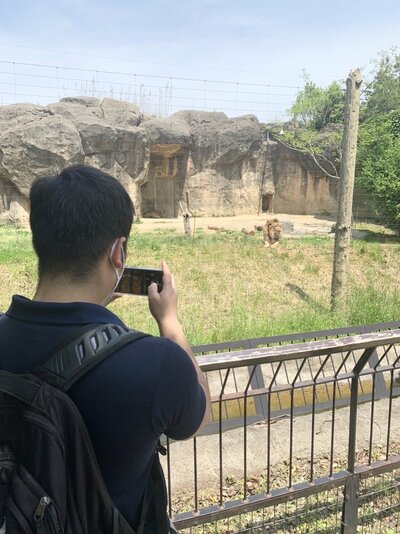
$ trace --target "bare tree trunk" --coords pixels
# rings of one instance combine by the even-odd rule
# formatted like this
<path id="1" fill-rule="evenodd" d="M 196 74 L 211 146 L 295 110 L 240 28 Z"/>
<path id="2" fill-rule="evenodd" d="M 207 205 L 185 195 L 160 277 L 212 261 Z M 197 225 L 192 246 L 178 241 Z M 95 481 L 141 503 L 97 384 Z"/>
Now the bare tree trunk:
<path id="1" fill-rule="evenodd" d="M 191 237 L 191 230 L 190 221 L 190 217 L 189 213 L 185 213 L 183 214 L 184 232 L 186 237 Z"/>
<path id="2" fill-rule="evenodd" d="M 349 253 L 351 234 L 351 224 L 354 182 L 357 147 L 357 141 L 360 101 L 360 88 L 362 80 L 360 70 L 356 70 L 350 73 L 346 81 L 346 102 L 344 126 L 342 145 L 342 156 L 340 168 L 340 186 L 336 227 L 331 298 L 332 311 L 342 311 L 346 310 Z"/>
<path id="3" fill-rule="evenodd" d="M 183 217 L 184 233 L 186 237 L 191 237 L 190 217 L 190 214 L 188 209 L 184 209 L 182 202 L 179 202 L 180 208 L 182 212 Z"/>

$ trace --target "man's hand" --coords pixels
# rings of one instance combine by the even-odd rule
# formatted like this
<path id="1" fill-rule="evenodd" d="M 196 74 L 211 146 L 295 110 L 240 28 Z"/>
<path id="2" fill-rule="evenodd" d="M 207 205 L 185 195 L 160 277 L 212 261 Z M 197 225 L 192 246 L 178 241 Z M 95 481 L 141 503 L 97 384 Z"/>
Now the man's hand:
<path id="1" fill-rule="evenodd" d="M 168 329 L 178 322 L 177 315 L 177 292 L 174 278 L 170 271 L 168 266 L 164 260 L 161 264 L 163 272 L 163 286 L 162 290 L 159 294 L 158 291 L 157 284 L 153 282 L 148 289 L 149 308 L 159 327 L 161 335 L 165 335 L 160 330 Z"/>
<path id="2" fill-rule="evenodd" d="M 188 342 L 185 336 L 177 314 L 177 294 L 174 277 L 171 273 L 167 264 L 163 260 L 162 264 L 163 276 L 163 287 L 162 292 L 158 293 L 157 283 L 153 283 L 149 286 L 148 290 L 149 308 L 158 325 L 161 336 L 170 339 L 179 345 L 188 355 L 192 361 L 196 371 L 200 385 L 203 389 L 206 400 L 206 406 L 204 416 L 197 433 L 199 432 L 209 419 L 211 411 L 211 404 L 209 388 L 207 381 L 199 366 Z"/>

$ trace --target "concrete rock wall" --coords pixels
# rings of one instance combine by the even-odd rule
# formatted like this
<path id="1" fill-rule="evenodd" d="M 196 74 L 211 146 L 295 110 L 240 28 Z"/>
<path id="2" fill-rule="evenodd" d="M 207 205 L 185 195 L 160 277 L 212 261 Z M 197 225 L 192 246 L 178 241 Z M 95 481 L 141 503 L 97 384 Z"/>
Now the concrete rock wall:
<path id="1" fill-rule="evenodd" d="M 0 212 L 6 212 L 14 200 L 27 209 L 27 199 L 31 182 L 38 176 L 57 174 L 64 166 L 82 163 L 96 166 L 113 175 L 125 186 L 133 200 L 138 215 L 178 217 L 181 201 L 198 215 L 230 215 L 244 213 L 256 213 L 261 208 L 289 213 L 334 214 L 336 210 L 337 184 L 325 177 L 308 162 L 277 143 L 264 140 L 263 129 L 256 117 L 251 115 L 230 119 L 223 113 L 181 111 L 166 119 L 144 117 L 135 105 L 119 101 L 83 97 L 79 98 L 67 98 L 46 107 L 24 104 L 0 107 Z"/>
<path id="2" fill-rule="evenodd" d="M 274 147 L 273 168 L 273 175 L 280 177 L 276 182 L 275 189 L 274 210 L 278 213 L 285 213 L 311 215 L 315 214 L 322 215 L 332 215 L 336 214 L 339 181 L 328 177 L 308 158 L 294 151 L 290 151 L 281 144 Z"/>

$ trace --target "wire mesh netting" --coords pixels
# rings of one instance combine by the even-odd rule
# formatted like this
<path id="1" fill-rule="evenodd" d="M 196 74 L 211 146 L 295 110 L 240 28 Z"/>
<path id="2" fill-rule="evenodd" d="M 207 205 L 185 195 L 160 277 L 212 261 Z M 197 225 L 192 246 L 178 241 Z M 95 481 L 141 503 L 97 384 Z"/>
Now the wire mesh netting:
<path id="1" fill-rule="evenodd" d="M 388 534 L 400 532 L 400 469 L 396 469 L 391 472 L 371 477 L 361 481 L 360 486 L 360 490 L 358 516 L 358 532 L 365 533 L 384 533 Z"/>
<path id="2" fill-rule="evenodd" d="M 343 497 L 342 488 L 336 488 L 316 495 L 302 498 L 276 505 L 256 511 L 207 524 L 182 530 L 181 532 L 186 534 L 239 533 L 247 533 L 260 534 L 266 532 L 280 534 L 291 532 L 296 533 L 331 533 L 340 532 Z"/>

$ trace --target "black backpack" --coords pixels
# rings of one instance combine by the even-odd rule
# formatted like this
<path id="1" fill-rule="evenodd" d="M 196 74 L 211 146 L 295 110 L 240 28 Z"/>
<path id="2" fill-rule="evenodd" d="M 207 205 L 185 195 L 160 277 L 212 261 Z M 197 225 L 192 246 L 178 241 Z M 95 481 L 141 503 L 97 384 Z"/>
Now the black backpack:
<path id="1" fill-rule="evenodd" d="M 101 475 L 90 438 L 84 422 L 76 406 L 66 392 L 79 379 L 110 354 L 124 345 L 148 335 L 117 325 L 86 325 L 85 331 L 66 342 L 30 374 L 18 375 L 0 370 L 0 533 L 4 532 L 4 518 L 6 534 L 134 534 L 133 530 L 114 505 Z M 157 514 L 158 532 L 169 532 L 164 495 Z M 165 484 L 159 469 L 158 455 L 156 451 L 152 475 L 156 482 L 159 494 L 160 483 Z M 142 532 L 147 510 L 146 504 L 149 497 L 145 495 L 140 524 L 138 532 Z M 152 492 L 155 483 L 151 480 Z"/>

